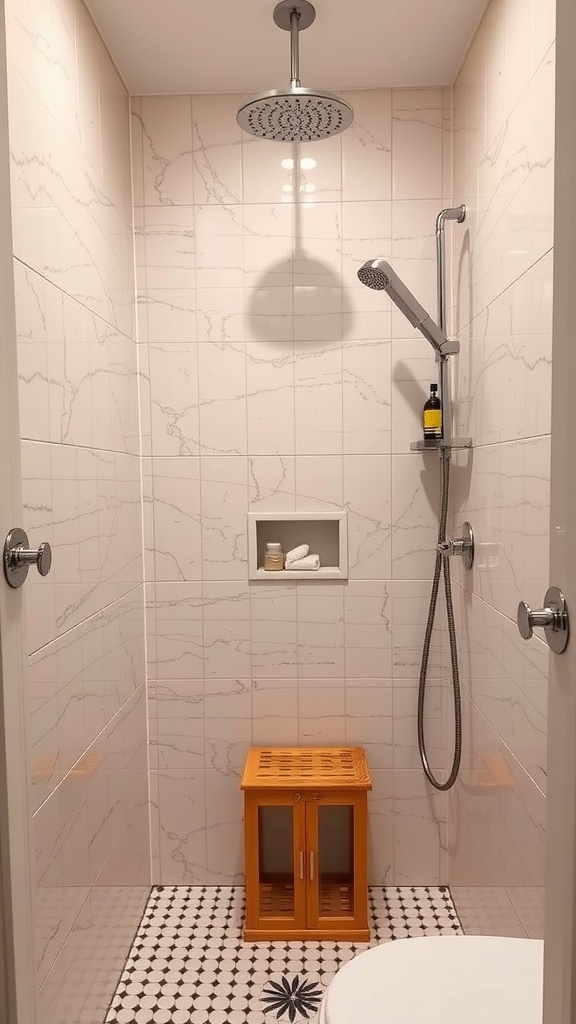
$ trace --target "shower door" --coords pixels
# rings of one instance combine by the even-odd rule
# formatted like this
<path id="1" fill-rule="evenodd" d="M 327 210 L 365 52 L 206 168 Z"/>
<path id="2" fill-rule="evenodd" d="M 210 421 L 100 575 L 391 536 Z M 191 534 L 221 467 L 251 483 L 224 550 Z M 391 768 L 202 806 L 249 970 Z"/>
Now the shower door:
<path id="1" fill-rule="evenodd" d="M 576 6 L 573 0 L 557 0 L 556 103 L 554 307 L 552 378 L 552 459 L 551 463 L 550 582 L 564 592 L 571 621 L 572 635 L 564 654 L 550 654 L 548 740 L 547 866 L 546 893 L 544 1024 L 568 1024 L 576 1019 L 576 493 L 574 429 L 574 390 L 576 382 L 576 326 L 574 294 L 574 277 L 576 266 L 576 125 L 573 100 L 576 95 L 576 64 L 574 60 L 576 41 Z"/>
<path id="2" fill-rule="evenodd" d="M 0 1021 L 4 1024 L 36 1024 L 31 884 L 25 731 L 24 653 L 22 613 L 23 593 L 8 586 L 0 573 Z M 19 425 L 18 416 L 13 274 L 6 81 L 6 49 L 4 7 L 3 2 L 0 11 L 0 472 L 0 546 L 11 528 L 22 525 Z"/>

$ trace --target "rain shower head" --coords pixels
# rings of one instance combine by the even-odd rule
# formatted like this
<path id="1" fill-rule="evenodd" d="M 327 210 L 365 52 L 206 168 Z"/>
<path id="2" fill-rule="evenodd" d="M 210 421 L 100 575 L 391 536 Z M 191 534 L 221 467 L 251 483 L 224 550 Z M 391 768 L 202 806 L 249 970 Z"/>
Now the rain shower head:
<path id="1" fill-rule="evenodd" d="M 316 15 L 313 5 L 307 0 L 281 0 L 274 10 L 274 21 L 281 28 L 291 32 L 291 81 L 290 86 L 269 91 L 250 98 L 240 108 L 237 114 L 237 122 L 243 130 L 257 137 L 274 141 L 313 141 L 331 137 L 347 129 L 353 123 L 353 108 L 339 97 L 331 93 L 302 87 L 299 78 L 299 32 L 307 28 L 314 22 Z"/>
<path id="2" fill-rule="evenodd" d="M 388 263 L 382 259 L 375 259 L 365 263 L 358 272 L 358 277 L 361 283 L 374 290 L 382 290 L 387 292 L 397 307 L 414 327 L 419 330 L 439 355 L 456 354 L 459 350 L 459 342 L 447 340 L 444 333 L 421 305 Z"/>

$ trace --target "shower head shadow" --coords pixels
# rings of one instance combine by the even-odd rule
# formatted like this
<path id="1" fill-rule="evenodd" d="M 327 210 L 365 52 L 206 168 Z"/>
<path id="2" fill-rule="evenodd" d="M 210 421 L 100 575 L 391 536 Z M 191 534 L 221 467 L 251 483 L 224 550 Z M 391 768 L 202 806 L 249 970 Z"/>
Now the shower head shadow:
<path id="1" fill-rule="evenodd" d="M 354 115 L 352 107 L 340 97 L 327 91 L 302 87 L 299 76 L 299 33 L 307 28 L 314 22 L 316 15 L 315 9 L 309 0 L 281 0 L 274 9 L 274 21 L 280 28 L 290 32 L 291 42 L 291 80 L 289 86 L 268 91 L 252 97 L 245 101 L 238 111 L 236 119 L 241 129 L 256 137 L 272 141 L 315 141 L 331 137 L 344 131 L 352 124 Z"/>
<path id="2" fill-rule="evenodd" d="M 383 259 L 375 259 L 366 262 L 358 271 L 358 277 L 362 284 L 372 289 L 385 291 L 397 307 L 407 319 L 426 339 L 431 344 L 438 356 L 445 356 L 458 353 L 460 349 L 459 341 L 449 340 L 441 329 L 422 306 L 395 272 L 387 261 Z"/>

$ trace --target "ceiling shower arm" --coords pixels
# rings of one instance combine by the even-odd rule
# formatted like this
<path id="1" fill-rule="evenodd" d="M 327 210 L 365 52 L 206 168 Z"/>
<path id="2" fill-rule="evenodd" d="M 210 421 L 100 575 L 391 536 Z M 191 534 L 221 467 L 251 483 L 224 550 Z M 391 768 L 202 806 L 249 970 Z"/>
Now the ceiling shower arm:
<path id="1" fill-rule="evenodd" d="M 301 85 L 299 74 L 299 28 L 300 14 L 296 7 L 290 13 L 290 28 L 291 50 L 291 87 L 300 87 Z"/>

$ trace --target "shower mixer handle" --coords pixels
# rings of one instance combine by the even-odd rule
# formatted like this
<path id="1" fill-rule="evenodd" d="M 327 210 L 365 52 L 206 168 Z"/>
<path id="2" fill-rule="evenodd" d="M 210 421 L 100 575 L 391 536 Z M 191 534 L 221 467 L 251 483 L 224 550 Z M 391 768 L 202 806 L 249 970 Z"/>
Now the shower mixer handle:
<path id="1" fill-rule="evenodd" d="M 449 540 L 445 540 L 438 543 L 437 548 L 438 553 L 446 557 L 457 555 L 463 559 L 463 563 L 466 570 L 471 569 L 474 561 L 474 535 L 472 527 L 469 522 L 464 522 L 462 529 L 462 537 Z"/>
<path id="2" fill-rule="evenodd" d="M 553 652 L 558 654 L 563 653 L 567 645 L 569 636 L 569 624 L 568 613 L 564 596 L 558 588 L 552 587 L 546 592 L 543 608 L 533 609 L 525 602 L 519 602 L 517 613 L 517 623 L 520 634 L 524 640 L 532 639 L 534 628 L 540 627 L 544 629 L 547 643 Z"/>

